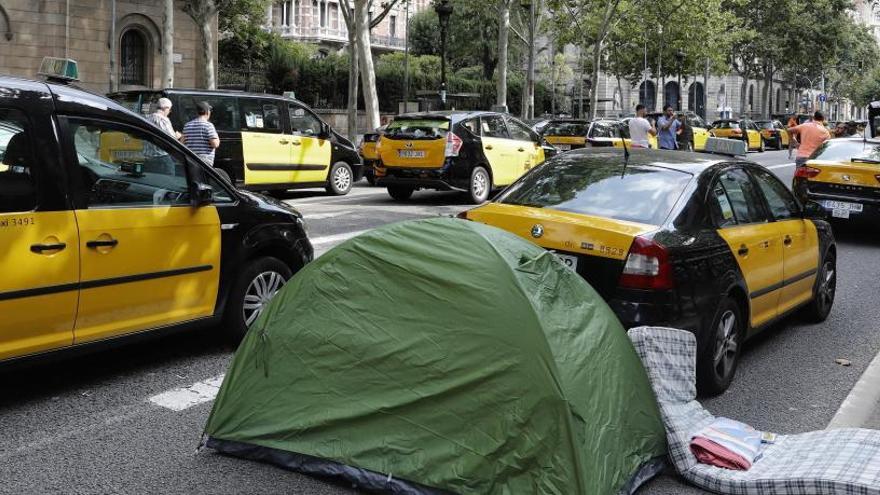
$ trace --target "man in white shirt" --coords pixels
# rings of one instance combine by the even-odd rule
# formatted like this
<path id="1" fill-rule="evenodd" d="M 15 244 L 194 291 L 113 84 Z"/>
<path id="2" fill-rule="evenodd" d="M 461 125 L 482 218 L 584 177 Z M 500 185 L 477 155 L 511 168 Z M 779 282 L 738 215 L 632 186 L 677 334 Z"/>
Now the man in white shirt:
<path id="1" fill-rule="evenodd" d="M 653 124 L 645 118 L 646 112 L 645 105 L 639 104 L 636 107 L 636 117 L 630 119 L 628 123 L 632 147 L 645 148 L 650 148 L 649 134 L 655 136 L 657 135 L 657 131 Z"/>
<path id="2" fill-rule="evenodd" d="M 144 149 L 145 160 L 144 167 L 146 172 L 156 173 L 166 175 L 179 175 L 180 171 L 177 170 L 176 162 L 161 148 L 149 142 L 145 142 Z M 148 120 L 174 139 L 180 139 L 181 134 L 173 129 L 173 125 L 168 117 L 171 112 L 172 103 L 168 98 L 162 97 L 157 100 L 155 112 L 147 117 Z"/>

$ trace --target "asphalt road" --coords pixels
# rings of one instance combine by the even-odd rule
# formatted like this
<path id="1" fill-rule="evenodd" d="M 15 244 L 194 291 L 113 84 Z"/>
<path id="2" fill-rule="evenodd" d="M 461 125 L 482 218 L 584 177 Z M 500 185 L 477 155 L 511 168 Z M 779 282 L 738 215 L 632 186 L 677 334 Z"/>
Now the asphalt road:
<path id="1" fill-rule="evenodd" d="M 163 392 L 219 376 L 229 363 L 233 351 L 215 337 L 216 329 L 165 337 L 89 355 L 1 373 L 0 382 L 0 493 L 292 493 L 314 495 L 356 493 L 350 489 L 257 463 L 224 457 L 209 451 L 196 452 L 210 407 L 210 399 L 177 412 L 149 401 Z M 828 322 L 809 326 L 795 318 L 782 322 L 748 344 L 735 382 L 727 393 L 704 403 L 713 413 L 739 419 L 765 430 L 786 433 L 823 428 L 874 355 L 880 350 L 880 334 L 875 330 L 880 312 L 874 296 L 879 286 L 876 258 L 880 243 L 876 230 L 856 226 L 837 229 L 839 246 L 838 298 Z M 454 214 L 468 207 L 455 193 L 418 192 L 407 204 L 394 203 L 383 190 L 359 184 L 348 197 L 329 197 L 318 191 L 290 193 L 288 201 L 304 213 L 319 255 L 355 233 L 394 221 Z M 642 489 L 639 494 L 683 494 L 704 492 L 686 487 L 673 476 L 664 476 Z M 769 166 L 788 183 L 793 171 L 785 152 L 769 152 L 749 157 Z M 839 356 L 853 362 L 846 368 L 834 363 Z"/>

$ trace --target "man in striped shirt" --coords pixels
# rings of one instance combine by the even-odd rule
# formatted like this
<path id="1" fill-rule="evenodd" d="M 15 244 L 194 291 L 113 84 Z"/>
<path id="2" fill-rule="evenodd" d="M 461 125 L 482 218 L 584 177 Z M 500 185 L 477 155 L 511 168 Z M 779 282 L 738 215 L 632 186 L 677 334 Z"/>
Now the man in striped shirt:
<path id="1" fill-rule="evenodd" d="M 220 145 L 220 140 L 214 125 L 209 121 L 211 114 L 212 107 L 205 101 L 201 101 L 196 104 L 198 116 L 185 125 L 183 131 L 183 141 L 192 151 L 198 155 L 208 164 L 213 166 L 214 161 L 215 151 Z"/>

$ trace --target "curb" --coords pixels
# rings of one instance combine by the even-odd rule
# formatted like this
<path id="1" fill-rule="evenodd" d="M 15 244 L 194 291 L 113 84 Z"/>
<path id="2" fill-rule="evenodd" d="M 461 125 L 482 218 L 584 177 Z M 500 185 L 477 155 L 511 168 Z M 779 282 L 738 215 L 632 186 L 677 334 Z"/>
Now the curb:
<path id="1" fill-rule="evenodd" d="M 871 362 L 841 405 L 837 412 L 826 427 L 826 429 L 851 428 L 857 428 L 862 427 L 870 420 L 880 403 L 880 353 L 878 353 Z"/>

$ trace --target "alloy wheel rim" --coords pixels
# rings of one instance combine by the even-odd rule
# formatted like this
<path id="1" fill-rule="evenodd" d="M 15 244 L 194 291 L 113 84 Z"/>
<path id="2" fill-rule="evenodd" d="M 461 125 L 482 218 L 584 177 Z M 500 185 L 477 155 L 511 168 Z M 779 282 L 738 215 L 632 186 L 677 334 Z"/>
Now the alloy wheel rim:
<path id="1" fill-rule="evenodd" d="M 818 294 L 819 302 L 822 309 L 825 310 L 830 307 L 833 301 L 836 283 L 835 275 L 836 275 L 834 267 L 831 261 L 827 261 L 823 266 Z"/>
<path id="2" fill-rule="evenodd" d="M 481 172 L 474 175 L 473 182 L 473 187 L 474 195 L 479 198 L 483 198 L 487 188 L 487 182 L 485 174 Z"/>
<path id="3" fill-rule="evenodd" d="M 261 273 L 255 277 L 249 285 L 245 293 L 243 308 L 243 316 L 246 326 L 250 326 L 260 315 L 268 303 L 284 285 L 286 281 L 282 275 L 274 271 L 267 271 Z"/>
<path id="4" fill-rule="evenodd" d="M 347 190 L 351 183 L 351 175 L 349 171 L 346 167 L 338 167 L 334 176 L 334 184 L 338 190 Z"/>
<path id="5" fill-rule="evenodd" d="M 716 371 L 719 377 L 723 378 L 727 377 L 733 366 L 736 356 L 738 348 L 736 325 L 736 314 L 731 310 L 727 310 L 722 315 L 719 321 L 716 331 L 716 342 L 713 359 Z"/>

